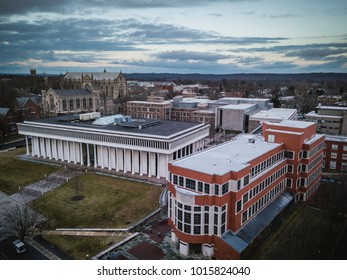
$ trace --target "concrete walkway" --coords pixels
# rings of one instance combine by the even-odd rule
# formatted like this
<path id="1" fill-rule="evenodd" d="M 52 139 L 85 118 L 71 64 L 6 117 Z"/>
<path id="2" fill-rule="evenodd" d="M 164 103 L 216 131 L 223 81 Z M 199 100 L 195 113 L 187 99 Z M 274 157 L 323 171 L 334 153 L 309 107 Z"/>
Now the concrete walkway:
<path id="1" fill-rule="evenodd" d="M 69 169 L 65 169 L 62 171 L 58 171 L 54 173 L 50 174 L 44 179 L 24 187 L 18 192 L 10 195 L 11 198 L 22 204 L 26 204 L 40 197 L 45 193 L 60 186 L 69 180 L 81 174 L 83 172 Z"/>
<path id="2" fill-rule="evenodd" d="M 128 232 L 110 231 L 87 231 L 69 230 L 46 230 L 42 231 L 43 236 L 44 235 L 56 235 L 75 236 L 116 236 L 127 237 L 131 235 L 132 234 Z"/>

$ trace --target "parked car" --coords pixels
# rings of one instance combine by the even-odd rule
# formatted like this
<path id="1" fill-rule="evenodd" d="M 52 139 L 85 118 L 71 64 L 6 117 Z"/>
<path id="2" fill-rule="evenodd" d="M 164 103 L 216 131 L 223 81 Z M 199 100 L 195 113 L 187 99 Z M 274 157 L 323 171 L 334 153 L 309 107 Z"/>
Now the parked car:
<path id="1" fill-rule="evenodd" d="M 26 247 L 24 243 L 18 239 L 12 242 L 12 243 L 15 248 L 16 252 L 19 254 L 24 253 L 26 251 Z"/>

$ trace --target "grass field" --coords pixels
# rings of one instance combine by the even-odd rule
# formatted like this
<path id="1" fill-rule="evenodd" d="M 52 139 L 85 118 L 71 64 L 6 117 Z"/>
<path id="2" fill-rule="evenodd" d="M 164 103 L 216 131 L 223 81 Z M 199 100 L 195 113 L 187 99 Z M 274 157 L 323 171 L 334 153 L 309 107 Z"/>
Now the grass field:
<path id="1" fill-rule="evenodd" d="M 47 193 L 41 198 L 33 202 L 30 206 L 39 211 L 49 219 L 44 226 L 47 229 L 52 229 L 64 227 L 79 228 L 123 228 L 143 218 L 159 206 L 159 198 L 162 188 L 144 183 L 90 173 L 86 173 L 79 177 L 79 179 L 82 185 L 80 193 L 84 198 L 78 201 L 72 199 L 75 194 L 75 184 L 77 177 L 62 186 L 54 190 Z"/>
<path id="2" fill-rule="evenodd" d="M 44 238 L 52 244 L 53 244 L 72 259 L 79 260 L 87 259 L 92 257 L 111 246 L 111 245 L 115 244 L 124 239 L 124 236 L 100 237 L 76 236 L 47 235 L 43 235 Z"/>
<path id="3" fill-rule="evenodd" d="M 43 229 L 68 228 L 126 228 L 140 220 L 159 207 L 159 198 L 162 188 L 154 185 L 117 178 L 99 175 L 92 173 L 85 173 L 79 177 L 71 180 L 62 186 L 54 190 L 47 193 L 41 198 L 33 202 L 30 206 L 46 216 L 49 220 L 43 225 Z M 53 244 L 67 255 L 74 259 L 85 259 L 87 254 L 91 257 L 110 246 L 120 241 L 124 237 L 96 237 L 74 236 L 46 235 L 43 237 Z M 83 196 L 82 200 L 75 200 L 71 199 L 76 195 L 76 182 L 79 182 L 79 194 Z"/>
<path id="4" fill-rule="evenodd" d="M 0 191 L 1 191 L 9 195 L 19 191 L 19 187 L 23 187 L 29 184 L 40 180 L 44 178 L 44 174 L 49 174 L 59 169 L 53 166 L 21 160 L 16 158 L 18 155 L 25 154 L 26 151 L 24 147 L 7 152 L 0 153 Z"/>

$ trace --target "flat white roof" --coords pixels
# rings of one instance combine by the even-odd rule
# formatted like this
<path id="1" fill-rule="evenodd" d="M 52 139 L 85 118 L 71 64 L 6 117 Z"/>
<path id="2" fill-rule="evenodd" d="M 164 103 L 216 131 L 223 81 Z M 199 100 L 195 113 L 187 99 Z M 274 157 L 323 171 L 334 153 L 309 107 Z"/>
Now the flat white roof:
<path id="1" fill-rule="evenodd" d="M 325 139 L 328 140 L 333 141 L 346 142 L 347 144 L 347 136 L 343 136 L 329 135 L 325 135 Z"/>
<path id="2" fill-rule="evenodd" d="M 278 120 L 289 119 L 298 112 L 297 111 L 296 109 L 289 109 L 277 108 L 273 108 L 269 110 L 263 110 L 251 116 L 250 115 L 250 119 L 264 119 L 262 120 L 270 119 L 274 119 Z"/>
<path id="3" fill-rule="evenodd" d="M 268 129 L 265 131 L 272 132 L 278 132 L 286 134 L 297 135 L 301 135 L 304 133 L 302 132 L 296 132 L 290 131 L 280 130 L 272 129 Z"/>
<path id="4" fill-rule="evenodd" d="M 162 104 L 160 105 L 167 104 L 171 104 L 172 102 L 172 100 L 166 100 L 159 102 L 143 101 L 129 101 L 126 103 L 133 104 L 155 104 L 153 105 Z"/>
<path id="5" fill-rule="evenodd" d="M 304 115 L 308 117 L 324 118 L 338 119 L 342 119 L 344 117 L 340 116 L 325 115 L 314 113 L 316 112 L 312 111 L 306 114 Z"/>
<path id="6" fill-rule="evenodd" d="M 314 122 L 301 121 L 289 120 L 284 120 L 280 123 L 272 123 L 269 125 L 276 126 L 294 127 L 299 128 L 306 128 L 316 123 Z"/>
<path id="7" fill-rule="evenodd" d="M 219 107 L 221 109 L 232 109 L 243 110 L 251 108 L 255 106 L 255 104 L 243 103 L 239 104 L 231 104 Z"/>
<path id="8" fill-rule="evenodd" d="M 319 105 L 315 108 L 320 109 L 334 110 L 338 110 L 347 111 L 347 107 L 330 106 L 323 106 Z"/>
<path id="9" fill-rule="evenodd" d="M 247 101 L 260 101 L 264 102 L 266 101 L 270 101 L 270 99 L 266 98 L 246 98 L 230 97 L 225 97 L 223 98 L 218 99 L 221 100 L 232 100 Z"/>
<path id="10" fill-rule="evenodd" d="M 262 138 L 249 134 L 241 134 L 232 140 L 225 143 L 192 155 L 172 162 L 172 165 L 207 174 L 216 175 L 223 175 L 232 171 L 237 172 L 248 166 L 250 161 L 272 150 L 281 145 L 281 144 L 265 142 Z M 249 143 L 249 139 L 255 139 L 255 143 Z"/>

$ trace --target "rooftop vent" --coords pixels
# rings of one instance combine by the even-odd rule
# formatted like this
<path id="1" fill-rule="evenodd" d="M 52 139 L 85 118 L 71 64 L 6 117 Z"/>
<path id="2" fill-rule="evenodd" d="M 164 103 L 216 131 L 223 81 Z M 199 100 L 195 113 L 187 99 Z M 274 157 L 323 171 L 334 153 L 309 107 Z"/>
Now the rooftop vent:
<path id="1" fill-rule="evenodd" d="M 253 144 L 255 143 L 255 139 L 254 138 L 250 138 L 249 140 L 248 138 L 248 143 Z"/>
<path id="2" fill-rule="evenodd" d="M 91 112 L 93 113 L 89 113 L 81 114 L 79 116 L 79 120 L 82 121 L 86 121 L 95 119 L 100 117 L 100 113 L 98 112 Z"/>

